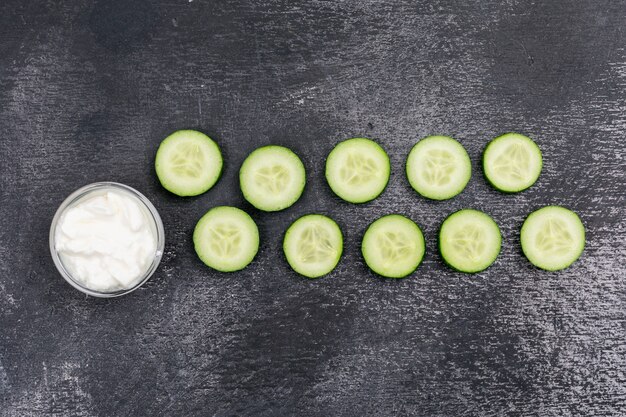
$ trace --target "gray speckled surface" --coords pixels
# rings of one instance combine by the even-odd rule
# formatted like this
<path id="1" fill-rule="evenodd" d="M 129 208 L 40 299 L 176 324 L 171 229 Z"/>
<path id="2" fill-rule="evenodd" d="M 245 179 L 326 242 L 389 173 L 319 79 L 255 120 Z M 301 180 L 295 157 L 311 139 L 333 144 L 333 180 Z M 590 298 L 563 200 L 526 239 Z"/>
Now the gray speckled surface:
<path id="1" fill-rule="evenodd" d="M 277 415 L 326 416 L 456 415 L 603 416 L 626 415 L 626 140 L 626 1 L 612 1 L 437 1 L 201 1 L 37 1 L 3 0 L 0 4 L 0 322 L 0 416 Z M 139 291 L 116 300 L 89 299 L 72 288 L 57 274 L 48 252 L 47 232 L 55 209 L 70 192 L 86 183 L 104 180 L 123 182 L 144 192 L 159 209 L 167 229 L 166 255 L 156 275 Z M 175 198 L 160 187 L 153 173 L 153 156 L 162 137 L 179 128 L 195 128 L 210 134 L 221 146 L 226 157 L 225 174 L 213 190 L 197 198 Z M 244 157 L 257 146 L 272 143 L 290 146 L 302 157 L 310 175 L 302 200 L 282 213 L 262 214 L 243 202 L 236 185 L 237 171 Z M 192 251 L 191 232 L 197 219 L 212 206 L 231 204 L 248 210 L 259 225 L 263 243 L 255 262 L 243 272 L 225 276 L 203 266 Z M 332 195 L 323 179 L 323 159 L 336 142 L 355 135 L 376 138 L 390 153 L 394 173 L 382 197 L 363 206 L 348 205 Z M 475 166 L 472 181 L 460 196 L 444 203 L 429 202 L 412 192 L 403 174 L 403 159 L 418 138 L 434 133 L 452 134 L 466 146 Z M 561 204 L 578 211 L 587 228 L 588 242 L 583 257 L 568 270 L 552 274 L 532 268 L 520 252 L 517 233 L 526 214 L 545 204 Z M 402 212 L 422 225 L 428 244 L 424 263 L 412 277 L 397 281 L 379 279 L 365 268 L 359 254 L 360 237 L 370 221 L 387 212 Z M 436 232 L 445 215 L 464 206 L 485 210 L 499 222 L 504 238 L 502 254 L 489 270 L 471 277 L 447 269 L 436 252 Z M 307 212 L 329 213 L 345 232 L 345 254 L 337 269 L 327 278 L 310 282 L 291 273 L 280 251 L 282 234 L 289 222 Z M 510 129 L 531 135 L 543 150 L 546 165 L 536 186 L 518 195 L 500 195 L 484 182 L 479 165 L 480 152 L 489 139 Z"/>

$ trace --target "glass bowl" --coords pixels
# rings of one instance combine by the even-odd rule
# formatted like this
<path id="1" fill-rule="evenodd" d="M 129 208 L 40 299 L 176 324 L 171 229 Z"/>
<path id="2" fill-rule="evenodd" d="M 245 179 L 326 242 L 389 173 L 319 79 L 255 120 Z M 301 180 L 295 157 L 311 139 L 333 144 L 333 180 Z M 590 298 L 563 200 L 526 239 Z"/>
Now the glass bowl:
<path id="1" fill-rule="evenodd" d="M 51 254 L 55 265 L 59 272 L 67 282 L 75 288 L 84 293 L 95 297 L 108 298 L 115 297 L 127 294 L 135 290 L 140 287 L 150 278 L 157 268 L 161 260 L 164 248 L 165 238 L 163 224 L 161 219 L 156 209 L 150 201 L 142 194 L 131 187 L 120 183 L 110 182 L 96 182 L 80 188 L 68 196 L 62 203 L 57 210 L 52 221 L 49 237 L 49 242 Z M 154 230 L 157 241 L 153 260 L 144 273 L 137 279 L 132 287 L 106 292 L 91 289 L 82 284 L 79 280 L 75 279 L 69 271 L 64 265 L 60 255 L 56 248 L 56 230 L 61 217 L 67 209 L 72 207 L 79 201 L 85 197 L 95 192 L 101 192 L 112 189 L 124 193 L 135 198 L 140 205 L 143 205 L 153 222 Z"/>

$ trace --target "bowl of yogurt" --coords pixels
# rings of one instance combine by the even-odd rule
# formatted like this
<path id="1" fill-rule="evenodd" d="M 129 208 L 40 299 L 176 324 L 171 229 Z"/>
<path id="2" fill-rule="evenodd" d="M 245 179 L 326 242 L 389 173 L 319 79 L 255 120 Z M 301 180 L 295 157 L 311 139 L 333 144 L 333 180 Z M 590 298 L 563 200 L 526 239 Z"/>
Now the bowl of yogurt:
<path id="1" fill-rule="evenodd" d="M 155 271 L 160 262 L 164 247 L 164 230 L 162 221 L 156 209 L 146 197 L 136 190 L 123 184 L 112 182 L 100 182 L 87 185 L 77 190 L 65 199 L 58 209 L 52 221 L 49 240 L 52 257 L 59 272 L 72 286 L 86 294 L 97 297 L 116 297 L 132 292 L 145 283 Z"/>

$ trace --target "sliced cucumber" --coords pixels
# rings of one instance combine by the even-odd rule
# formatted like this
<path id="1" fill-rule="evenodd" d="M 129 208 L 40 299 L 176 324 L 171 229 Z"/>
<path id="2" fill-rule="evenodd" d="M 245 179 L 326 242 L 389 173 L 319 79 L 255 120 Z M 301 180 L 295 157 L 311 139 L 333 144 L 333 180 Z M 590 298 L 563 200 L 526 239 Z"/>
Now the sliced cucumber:
<path id="1" fill-rule="evenodd" d="M 339 226 L 331 219 L 323 215 L 311 214 L 299 218 L 287 230 L 283 243 L 283 248 L 287 261 L 294 271 L 309 278 L 316 278 L 327 274 L 335 268 L 341 256 L 343 249 L 343 237 Z"/>
<path id="2" fill-rule="evenodd" d="M 164 188 L 173 193 L 180 196 L 193 196 L 201 194 L 209 190 L 218 180 L 222 170 L 223 160 L 219 147 L 212 139 L 200 132 L 189 130 L 180 130 L 170 135 L 161 142 L 156 155 L 155 168 L 159 180 Z"/>
<path id="3" fill-rule="evenodd" d="M 390 172 L 390 164 L 388 156 L 382 147 L 372 140 L 363 138 L 352 138 L 344 141 L 335 146 L 329 155 L 326 162 L 326 179 L 333 192 L 346 201 L 354 203 L 363 203 L 374 199 L 382 193 L 388 183 Z"/>
<path id="4" fill-rule="evenodd" d="M 484 270 L 494 262 L 500 252 L 501 244 L 501 236 L 499 228 L 493 219 L 485 213 L 475 210 L 465 209 L 456 212 L 447 217 L 441 227 L 439 235 L 439 245 L 441 254 L 446 263 L 457 270 L 468 273 L 474 273 Z"/>
<path id="5" fill-rule="evenodd" d="M 413 273 L 422 260 L 425 250 L 425 244 L 422 232 L 415 222 L 403 216 L 394 214 L 381 217 L 370 225 L 364 235 L 361 248 L 364 259 L 369 268 L 381 276 L 392 278 L 401 278 Z"/>
<path id="6" fill-rule="evenodd" d="M 264 146 L 253 151 L 246 159 L 240 168 L 240 186 L 245 199 L 258 209 L 266 211 L 279 211 L 291 206 L 299 199 L 305 187 L 306 177 L 304 165 L 296 154 L 287 148 L 280 146 Z"/>
<path id="7" fill-rule="evenodd" d="M 239 208 L 224 206 L 219 206 L 208 211 L 198 222 L 194 230 L 193 239 L 196 252 L 201 260 L 208 266 L 221 272 L 230 272 L 243 269 L 254 259 L 259 247 L 259 235 L 257 226 L 250 216 Z"/>
<path id="8" fill-rule="evenodd" d="M 542 152 L 533 140 L 523 135 L 515 133 L 507 133 L 492 140 L 487 146 L 483 155 L 483 170 L 488 181 L 498 190 L 511 193 L 525 190 L 535 183 L 542 170 Z"/>
<path id="9" fill-rule="evenodd" d="M 553 271 L 564 269 L 568 267 L 579 258 L 585 247 L 585 228 L 577 214 L 572 211 L 560 206 L 546 206 L 530 214 L 525 221 L 521 230 L 521 244 L 523 252 L 532 264 L 544 270 Z"/>
<path id="10" fill-rule="evenodd" d="M 420 141 L 412 148 L 407 159 L 406 166 L 407 177 L 413 189 L 421 195 L 434 200 L 444 200 L 454 197 L 464 189 L 471 177 L 471 161 L 466 151 L 461 144 L 452 138 L 444 136 L 430 136 Z"/>

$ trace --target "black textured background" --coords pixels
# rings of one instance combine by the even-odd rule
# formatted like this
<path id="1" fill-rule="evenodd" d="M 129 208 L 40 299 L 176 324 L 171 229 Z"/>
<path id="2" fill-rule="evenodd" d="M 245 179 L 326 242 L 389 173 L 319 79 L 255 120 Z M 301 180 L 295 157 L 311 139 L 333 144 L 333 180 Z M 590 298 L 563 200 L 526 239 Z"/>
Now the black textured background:
<path id="1" fill-rule="evenodd" d="M 256 416 L 377 416 L 626 415 L 626 141 L 626 4 L 623 0 L 563 1 L 388 1 L 91 0 L 51 1 L 1 0 L 0 13 L 0 416 L 121 416 L 239 415 Z M 167 231 L 166 253 L 157 274 L 136 293 L 114 300 L 89 299 L 69 286 L 55 270 L 48 251 L 48 228 L 55 209 L 68 194 L 86 183 L 105 180 L 123 182 L 145 193 L 160 211 Z M 153 157 L 161 139 L 180 128 L 197 128 L 215 138 L 225 154 L 225 173 L 214 189 L 196 198 L 178 198 L 161 189 L 153 172 Z M 237 187 L 237 170 L 245 156 L 257 146 L 273 143 L 288 146 L 301 155 L 309 174 L 303 199 L 283 213 L 260 213 L 244 202 Z M 190 236 L 196 221 L 208 208 L 224 204 L 242 207 L 258 222 L 263 242 L 256 260 L 243 272 L 227 275 L 208 270 L 194 255 Z M 332 195 L 323 179 L 323 160 L 336 142 L 355 135 L 374 138 L 388 150 L 394 168 L 388 189 L 378 200 L 359 206 L 344 203 Z M 588 241 L 583 257 L 568 270 L 552 274 L 534 269 L 521 254 L 517 233 L 526 214 L 546 204 L 562 204 L 577 211 L 587 227 Z M 474 163 L 473 179 L 460 197 L 441 203 L 426 201 L 411 190 L 403 173 L 404 158 L 417 139 L 435 133 L 452 135 L 465 145 Z M 464 206 L 485 210 L 499 222 L 504 238 L 502 254 L 489 270 L 471 277 L 446 269 L 436 252 L 436 232 L 445 215 Z M 359 242 L 367 223 L 388 212 L 404 213 L 422 225 L 427 239 L 427 256 L 415 275 L 403 280 L 382 280 L 368 271 L 359 255 Z M 313 211 L 335 217 L 345 233 L 345 254 L 334 273 L 315 282 L 291 272 L 280 251 L 283 230 L 297 217 Z M 479 156 L 488 139 L 512 129 L 533 137 L 543 150 L 545 166 L 537 185 L 519 195 L 503 195 L 491 189 L 482 178 Z"/>

